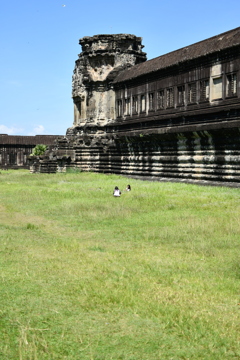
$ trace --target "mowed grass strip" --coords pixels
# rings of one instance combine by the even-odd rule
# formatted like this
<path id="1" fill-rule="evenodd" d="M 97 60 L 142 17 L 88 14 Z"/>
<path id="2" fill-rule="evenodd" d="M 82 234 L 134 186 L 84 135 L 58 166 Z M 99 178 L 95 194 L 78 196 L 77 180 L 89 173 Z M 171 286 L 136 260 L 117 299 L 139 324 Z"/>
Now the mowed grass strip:
<path id="1" fill-rule="evenodd" d="M 0 261 L 1 267 L 0 358 L 4 360 L 47 360 L 52 359 L 83 360 L 100 360 L 211 359 L 240 359 L 239 341 L 240 299 L 239 291 L 240 277 L 240 193 L 238 189 L 218 187 L 204 187 L 188 184 L 151 182 L 128 179 L 114 175 L 87 173 L 75 173 L 48 175 L 9 170 L 0 173 Z M 129 182 L 133 188 L 131 192 L 122 191 L 122 195 L 119 199 L 112 196 L 113 189 L 116 185 L 123 191 Z"/>

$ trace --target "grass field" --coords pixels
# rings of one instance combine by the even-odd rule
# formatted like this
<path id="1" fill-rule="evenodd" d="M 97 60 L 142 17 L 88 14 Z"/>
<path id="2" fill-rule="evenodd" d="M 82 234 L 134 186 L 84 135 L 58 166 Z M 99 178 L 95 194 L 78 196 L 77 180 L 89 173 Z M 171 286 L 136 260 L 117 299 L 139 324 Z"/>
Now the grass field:
<path id="1" fill-rule="evenodd" d="M 204 360 L 240 359 L 240 292 L 240 190 L 220 187 L 204 187 L 188 184 L 151 182 L 128 179 L 114 175 L 103 175 L 91 173 L 74 173 L 50 175 L 32 174 L 26 171 L 2 171 L 0 175 L 0 241 L 1 289 L 0 326 L 0 360 L 157 360 L 199 359 Z M 115 186 L 123 190 L 130 181 L 132 192 L 124 192 L 120 198 L 113 198 L 112 193 Z"/>

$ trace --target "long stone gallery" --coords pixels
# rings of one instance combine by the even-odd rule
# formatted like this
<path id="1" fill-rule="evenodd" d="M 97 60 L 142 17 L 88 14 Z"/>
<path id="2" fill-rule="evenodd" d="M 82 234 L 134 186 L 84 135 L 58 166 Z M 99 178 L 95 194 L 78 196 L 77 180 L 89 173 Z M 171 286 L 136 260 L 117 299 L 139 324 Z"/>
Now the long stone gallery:
<path id="1" fill-rule="evenodd" d="M 240 183 L 240 27 L 216 36 L 147 61 L 141 38 L 131 34 L 97 35 L 80 39 L 82 51 L 75 63 L 72 85 L 72 95 L 74 106 L 74 115 L 73 126 L 67 129 L 66 136 L 57 138 L 43 157 L 31 158 L 31 172 L 50 172 L 64 171 L 68 167 L 75 167 L 87 171 L 121 174 L 127 176 L 156 179 L 197 180 Z"/>

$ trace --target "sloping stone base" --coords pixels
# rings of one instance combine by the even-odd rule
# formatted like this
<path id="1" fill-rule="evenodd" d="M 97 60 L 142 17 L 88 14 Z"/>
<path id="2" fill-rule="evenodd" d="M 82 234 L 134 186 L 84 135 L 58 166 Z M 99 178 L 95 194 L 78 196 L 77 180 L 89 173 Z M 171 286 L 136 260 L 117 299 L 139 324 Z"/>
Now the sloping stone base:
<path id="1" fill-rule="evenodd" d="M 68 167 L 77 167 L 84 171 L 91 171 L 105 173 L 112 173 L 142 178 L 162 179 L 167 178 L 179 180 L 183 179 L 220 182 L 240 183 L 240 124 L 237 120 L 234 124 L 222 123 L 204 127 L 182 127 L 181 132 L 176 128 L 169 128 L 159 133 L 153 133 L 113 134 L 97 135 L 93 133 L 93 129 L 87 134 L 69 136 L 59 142 L 55 153 L 48 156 L 41 160 L 41 166 L 35 164 L 35 171 L 46 172 L 64 171 Z M 34 163 L 31 170 L 34 171 Z"/>

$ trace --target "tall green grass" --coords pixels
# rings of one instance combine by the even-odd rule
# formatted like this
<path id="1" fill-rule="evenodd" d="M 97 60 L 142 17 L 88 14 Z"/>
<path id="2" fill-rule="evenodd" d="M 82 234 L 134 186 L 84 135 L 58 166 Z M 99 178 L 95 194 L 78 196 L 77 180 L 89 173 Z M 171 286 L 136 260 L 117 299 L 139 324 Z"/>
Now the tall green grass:
<path id="1" fill-rule="evenodd" d="M 5 171 L 0 174 L 0 260 L 1 267 L 0 360 L 53 360 L 57 359 L 78 360 L 153 360 L 204 359 L 209 360 L 240 359 L 239 333 L 240 307 L 239 285 L 240 281 L 240 193 L 238 189 L 218 187 L 202 187 L 188 184 L 164 183 L 131 180 L 114 175 L 102 175 L 91 173 L 72 173 L 51 175 L 31 174 L 26 171 Z M 113 198 L 112 193 L 115 186 L 123 190 L 129 182 L 132 187 L 132 192 L 124 192 L 120 198 Z"/>

